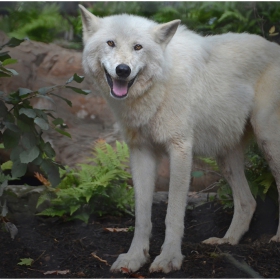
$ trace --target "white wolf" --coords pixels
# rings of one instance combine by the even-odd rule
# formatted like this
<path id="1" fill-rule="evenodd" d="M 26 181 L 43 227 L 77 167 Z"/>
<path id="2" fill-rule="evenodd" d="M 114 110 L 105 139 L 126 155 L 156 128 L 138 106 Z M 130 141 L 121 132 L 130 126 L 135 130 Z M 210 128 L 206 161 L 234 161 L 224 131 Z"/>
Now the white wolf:
<path id="1" fill-rule="evenodd" d="M 231 225 L 223 238 L 209 238 L 203 242 L 210 244 L 220 244 L 224 243 L 237 244 L 242 236 L 248 229 L 256 204 L 245 177 L 243 167 L 243 150 L 249 135 L 253 132 L 268 161 L 280 192 L 280 46 L 255 35 L 230 33 L 222 35 L 203 37 L 180 25 L 180 19 L 163 24 L 159 24 L 144 18 L 125 14 L 99 18 L 80 6 L 82 14 L 84 47 L 83 64 L 86 73 L 101 91 L 112 109 L 130 149 L 130 159 L 135 191 L 136 207 L 136 221 L 134 237 L 130 248 L 126 254 L 121 254 L 110 269 L 117 272 L 122 266 L 132 271 L 138 270 L 149 258 L 149 238 L 151 231 L 151 209 L 157 162 L 163 152 L 170 156 L 170 177 L 169 200 L 166 218 L 166 234 L 160 255 L 156 257 L 149 270 L 167 272 L 181 268 L 183 257 L 181 250 L 181 241 L 184 231 L 184 218 L 193 154 L 216 157 L 221 171 L 232 188 L 234 200 L 234 214 Z M 280 242 L 280 227 L 272 240 Z"/>

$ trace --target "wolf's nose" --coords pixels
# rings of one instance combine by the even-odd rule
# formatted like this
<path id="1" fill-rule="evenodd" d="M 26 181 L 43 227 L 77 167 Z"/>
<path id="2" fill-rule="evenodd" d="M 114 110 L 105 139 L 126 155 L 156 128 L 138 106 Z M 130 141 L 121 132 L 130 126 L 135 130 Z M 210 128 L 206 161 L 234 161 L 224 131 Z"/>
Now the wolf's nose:
<path id="1" fill-rule="evenodd" d="M 116 73 L 119 77 L 123 78 L 127 78 L 130 75 L 131 71 L 130 67 L 128 65 L 124 64 L 121 64 L 117 66 L 116 69 Z"/>

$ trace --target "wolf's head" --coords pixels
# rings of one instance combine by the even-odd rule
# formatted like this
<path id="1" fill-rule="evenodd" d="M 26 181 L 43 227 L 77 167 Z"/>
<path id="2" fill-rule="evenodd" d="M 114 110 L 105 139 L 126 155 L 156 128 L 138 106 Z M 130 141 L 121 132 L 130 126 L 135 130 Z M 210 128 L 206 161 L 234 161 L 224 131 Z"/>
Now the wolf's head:
<path id="1" fill-rule="evenodd" d="M 152 85 L 155 80 L 163 80 L 165 75 L 165 62 L 164 51 L 175 33 L 181 20 L 176 20 L 163 24 L 158 24 L 150 20 L 141 17 L 124 14 L 100 18 L 96 17 L 82 6 L 79 5 L 81 10 L 83 26 L 83 40 L 85 45 L 83 59 L 83 65 L 86 73 L 92 77 L 95 84 L 99 86 L 103 92 L 110 92 L 111 96 L 117 99 L 125 99 L 128 95 L 135 96 L 139 96 L 148 90 Z"/>

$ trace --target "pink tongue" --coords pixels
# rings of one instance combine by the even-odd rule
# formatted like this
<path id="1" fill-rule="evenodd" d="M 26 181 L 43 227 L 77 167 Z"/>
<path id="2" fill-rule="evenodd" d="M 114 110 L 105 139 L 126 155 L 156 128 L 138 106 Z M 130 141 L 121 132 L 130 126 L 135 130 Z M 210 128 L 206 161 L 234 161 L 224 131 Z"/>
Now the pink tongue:
<path id="1" fill-rule="evenodd" d="M 127 94 L 128 88 L 128 83 L 124 81 L 117 80 L 113 80 L 113 91 L 115 95 L 119 96 L 123 96 Z"/>

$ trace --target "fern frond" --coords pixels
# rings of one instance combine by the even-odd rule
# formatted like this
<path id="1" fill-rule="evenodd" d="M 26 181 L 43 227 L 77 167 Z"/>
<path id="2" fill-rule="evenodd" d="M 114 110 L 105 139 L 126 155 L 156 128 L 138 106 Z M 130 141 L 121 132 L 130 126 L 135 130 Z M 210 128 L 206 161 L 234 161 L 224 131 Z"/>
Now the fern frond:
<path id="1" fill-rule="evenodd" d="M 48 208 L 37 214 L 35 215 L 49 216 L 53 217 L 56 216 L 61 217 L 68 212 L 66 211 L 68 210 L 62 209 Z"/>
<path id="2" fill-rule="evenodd" d="M 46 201 L 50 201 L 53 196 L 53 194 L 49 192 L 43 192 L 43 194 L 39 196 L 36 206 L 37 209 L 42 203 Z"/>
<path id="3" fill-rule="evenodd" d="M 58 217 L 66 214 L 72 217 L 69 219 L 79 219 L 87 222 L 90 214 L 95 213 L 102 215 L 108 213 L 112 214 L 133 213 L 134 197 L 133 188 L 128 186 L 126 182 L 131 176 L 127 171 L 129 154 L 127 145 L 124 143 L 116 142 L 116 149 L 103 141 L 98 141 L 94 148 L 94 158 L 89 159 L 89 162 L 94 162 L 95 164 L 84 163 L 78 164 L 76 168 L 63 173 L 64 178 L 54 193 L 55 197 L 51 199 L 51 207 L 40 214 L 45 215 L 54 216 L 57 210 Z"/>

